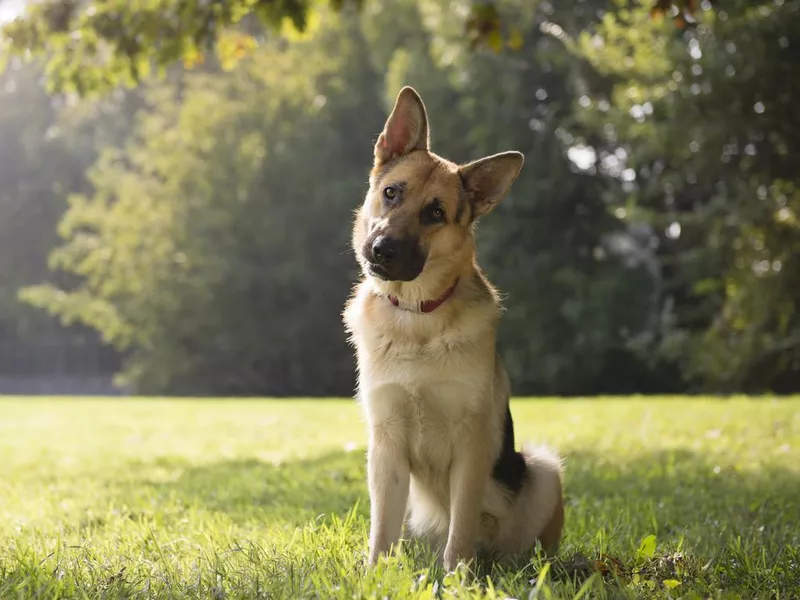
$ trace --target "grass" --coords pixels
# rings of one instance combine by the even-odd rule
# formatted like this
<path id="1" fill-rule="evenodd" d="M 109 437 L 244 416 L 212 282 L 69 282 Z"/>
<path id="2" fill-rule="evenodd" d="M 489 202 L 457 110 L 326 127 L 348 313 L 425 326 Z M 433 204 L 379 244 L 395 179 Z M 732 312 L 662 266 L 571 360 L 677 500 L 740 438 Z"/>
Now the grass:
<path id="1" fill-rule="evenodd" d="M 427 549 L 413 546 L 371 571 L 364 566 L 368 509 L 364 463 L 365 432 L 357 406 L 350 401 L 7 399 L 0 399 L 0 599 L 17 598 L 428 598 L 432 597 L 519 598 L 800 598 L 800 401 L 793 399 L 515 400 L 512 406 L 520 438 L 554 443 L 566 456 L 567 528 L 559 559 L 549 564 L 537 555 L 510 566 L 477 565 L 474 573 L 445 574 L 436 568 Z"/>

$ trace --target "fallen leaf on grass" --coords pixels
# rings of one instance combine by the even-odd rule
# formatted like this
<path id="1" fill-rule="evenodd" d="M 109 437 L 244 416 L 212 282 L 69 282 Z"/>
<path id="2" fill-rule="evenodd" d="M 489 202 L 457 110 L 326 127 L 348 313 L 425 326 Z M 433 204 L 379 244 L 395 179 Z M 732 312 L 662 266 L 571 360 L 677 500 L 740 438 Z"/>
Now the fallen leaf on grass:
<path id="1" fill-rule="evenodd" d="M 615 557 L 605 554 L 601 554 L 599 559 L 594 561 L 594 570 L 602 574 L 607 574 L 612 573 L 615 575 L 621 575 L 624 569 L 623 563 Z"/>

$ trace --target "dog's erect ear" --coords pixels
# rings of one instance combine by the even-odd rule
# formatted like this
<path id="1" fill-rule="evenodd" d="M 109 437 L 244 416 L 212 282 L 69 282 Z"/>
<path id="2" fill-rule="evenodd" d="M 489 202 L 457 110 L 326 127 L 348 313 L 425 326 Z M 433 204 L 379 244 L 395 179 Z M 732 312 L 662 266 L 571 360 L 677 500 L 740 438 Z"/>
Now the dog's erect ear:
<path id="1" fill-rule="evenodd" d="M 398 156 L 402 156 L 414 150 L 427 150 L 429 146 L 429 131 L 426 110 L 420 97 L 413 88 L 406 86 L 399 92 L 393 109 L 375 146 L 374 153 L 376 165 L 380 165 Z"/>
<path id="2" fill-rule="evenodd" d="M 460 167 L 460 172 L 474 209 L 474 218 L 485 215 L 492 211 L 507 193 L 519 174 L 524 162 L 524 157 L 520 152 L 510 151 L 479 159 Z"/>

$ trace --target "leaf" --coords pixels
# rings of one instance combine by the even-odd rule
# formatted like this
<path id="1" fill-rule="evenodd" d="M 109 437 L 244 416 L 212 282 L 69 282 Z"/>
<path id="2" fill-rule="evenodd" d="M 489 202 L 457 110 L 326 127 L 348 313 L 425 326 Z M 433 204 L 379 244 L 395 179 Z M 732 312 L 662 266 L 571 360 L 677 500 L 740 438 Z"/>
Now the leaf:
<path id="1" fill-rule="evenodd" d="M 486 40 L 487 45 L 495 52 L 498 53 L 502 50 L 503 44 L 503 39 L 502 35 L 499 30 L 493 30 L 487 35 Z"/>
<path id="2" fill-rule="evenodd" d="M 503 39 L 500 31 L 501 27 L 500 17 L 496 6 L 492 2 L 485 4 L 477 4 L 473 5 L 470 15 L 466 22 L 466 33 L 472 47 L 477 47 L 485 44 L 498 53 L 503 48 Z"/>
<path id="3" fill-rule="evenodd" d="M 541 590 L 544 585 L 548 573 L 550 569 L 551 563 L 546 563 L 539 573 L 534 587 L 531 593 L 531 597 L 536 597 Z"/>
<path id="4" fill-rule="evenodd" d="M 710 278 L 706 278 L 696 282 L 693 287 L 694 294 L 703 295 L 711 294 L 720 290 L 722 283 L 718 279 Z"/>
<path id="5" fill-rule="evenodd" d="M 190 70 L 198 65 L 203 64 L 205 58 L 203 53 L 198 50 L 196 46 L 190 45 L 183 51 L 183 64 L 186 69 Z"/>
<path id="6" fill-rule="evenodd" d="M 257 46 L 257 41 L 251 35 L 227 34 L 221 37 L 217 43 L 217 50 L 219 55 L 221 67 L 225 70 L 231 70 L 237 65 L 239 61 L 251 54 Z"/>
<path id="7" fill-rule="evenodd" d="M 651 558 L 655 555 L 656 547 L 656 536 L 652 534 L 643 538 L 637 551 L 637 558 Z"/>
<path id="8" fill-rule="evenodd" d="M 576 594 L 572 600 L 579 600 L 586 595 L 590 591 L 594 584 L 597 574 L 594 574 L 586 580 Z"/>
<path id="9" fill-rule="evenodd" d="M 603 574 L 612 573 L 619 576 L 623 570 L 623 563 L 615 557 L 605 554 L 601 554 L 600 558 L 594 561 L 594 570 Z"/>
<path id="10" fill-rule="evenodd" d="M 673 589 L 681 585 L 681 582 L 677 580 L 671 579 L 662 581 L 662 583 L 666 588 Z"/>
<path id="11" fill-rule="evenodd" d="M 281 24 L 280 31 L 281 35 L 289 41 L 294 42 L 309 41 L 319 31 L 322 26 L 322 19 L 319 10 L 311 8 L 307 12 L 305 22 L 303 27 L 299 28 L 295 22 L 289 17 L 285 17 Z"/>
<path id="12" fill-rule="evenodd" d="M 509 38 L 507 41 L 507 46 L 511 49 L 515 51 L 521 50 L 524 44 L 524 37 L 518 27 L 512 26 L 509 33 Z"/>

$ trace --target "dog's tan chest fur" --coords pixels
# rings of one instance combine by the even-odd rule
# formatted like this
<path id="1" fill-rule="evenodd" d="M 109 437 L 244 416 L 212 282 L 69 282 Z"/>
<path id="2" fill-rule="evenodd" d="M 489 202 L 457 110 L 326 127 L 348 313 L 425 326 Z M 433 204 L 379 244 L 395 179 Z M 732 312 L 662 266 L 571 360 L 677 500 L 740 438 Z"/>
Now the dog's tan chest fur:
<path id="1" fill-rule="evenodd" d="M 494 374 L 494 363 L 490 360 L 494 334 L 490 327 L 478 327 L 462 321 L 463 315 L 455 314 L 446 327 L 440 319 L 431 318 L 429 322 L 419 320 L 419 315 L 407 314 L 391 306 L 387 299 L 368 292 L 357 295 L 346 312 L 346 321 L 356 340 L 359 369 L 359 389 L 370 424 L 378 424 L 384 421 L 403 421 L 404 437 L 412 435 L 418 446 L 425 447 L 427 438 L 441 438 L 443 433 L 449 435 L 465 417 L 485 407 L 485 394 Z M 471 323 L 487 324 L 485 319 Z M 410 321 L 405 327 L 404 320 Z"/>
<path id="2" fill-rule="evenodd" d="M 419 395 L 423 388 L 446 383 L 458 383 L 475 391 L 481 384 L 491 380 L 494 368 L 494 327 L 497 317 L 496 307 L 491 303 L 488 291 L 483 302 L 467 304 L 462 298 L 477 284 L 466 277 L 448 304 L 438 310 L 441 314 L 423 316 L 394 308 L 385 297 L 377 294 L 366 283 L 361 286 L 345 311 L 345 323 L 356 345 L 359 368 L 359 387 L 362 391 L 373 390 L 387 384 L 399 385 L 413 395 Z M 437 402 L 449 405 L 451 400 L 439 398 Z"/>

